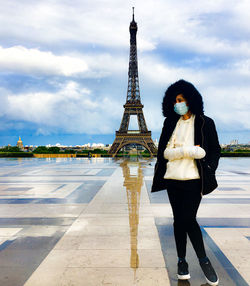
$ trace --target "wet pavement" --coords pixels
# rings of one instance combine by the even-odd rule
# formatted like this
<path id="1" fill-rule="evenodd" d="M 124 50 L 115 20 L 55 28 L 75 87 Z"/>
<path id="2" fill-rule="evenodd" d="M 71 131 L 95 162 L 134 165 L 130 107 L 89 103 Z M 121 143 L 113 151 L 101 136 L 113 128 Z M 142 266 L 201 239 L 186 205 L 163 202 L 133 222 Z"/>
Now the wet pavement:
<path id="1" fill-rule="evenodd" d="M 200 286 L 207 285 L 197 259 L 189 241 L 187 255 L 191 277 L 188 281 L 177 281 L 176 266 L 177 261 L 172 224 L 172 214 L 166 191 L 150 194 L 155 159 L 123 159 L 115 160 L 111 158 L 78 158 L 40 159 L 36 158 L 6 159 L 0 158 L 0 285 L 9 286 L 55 286 L 77 285 L 96 286 L 102 285 L 175 286 L 185 285 Z M 213 193 L 203 197 L 198 215 L 207 253 L 219 276 L 221 286 L 246 286 L 250 284 L 250 158 L 221 158 L 217 175 L 219 186 Z"/>

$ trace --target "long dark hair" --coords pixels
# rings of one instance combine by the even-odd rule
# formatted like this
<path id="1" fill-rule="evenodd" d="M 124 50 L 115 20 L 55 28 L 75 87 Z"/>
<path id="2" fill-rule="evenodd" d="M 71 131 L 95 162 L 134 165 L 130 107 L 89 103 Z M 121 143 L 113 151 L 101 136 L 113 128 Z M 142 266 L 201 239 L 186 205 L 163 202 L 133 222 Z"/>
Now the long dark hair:
<path id="1" fill-rule="evenodd" d="M 179 117 L 174 110 L 174 103 L 178 94 L 182 94 L 187 101 L 189 106 L 189 109 L 192 113 L 197 115 L 204 114 L 204 110 L 203 101 L 202 97 L 198 90 L 195 88 L 193 84 L 182 79 L 181 79 L 168 87 L 165 93 L 162 104 L 162 108 L 163 116 L 166 117 L 174 118 Z"/>

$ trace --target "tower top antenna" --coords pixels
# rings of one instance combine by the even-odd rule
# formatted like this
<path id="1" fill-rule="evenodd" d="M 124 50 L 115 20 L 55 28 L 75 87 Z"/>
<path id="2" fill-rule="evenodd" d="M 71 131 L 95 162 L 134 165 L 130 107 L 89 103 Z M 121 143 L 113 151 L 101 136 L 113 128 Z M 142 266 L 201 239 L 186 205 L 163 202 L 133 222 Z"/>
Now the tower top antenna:
<path id="1" fill-rule="evenodd" d="M 133 11 L 133 19 L 132 19 L 134 22 L 134 7 L 132 7 Z"/>

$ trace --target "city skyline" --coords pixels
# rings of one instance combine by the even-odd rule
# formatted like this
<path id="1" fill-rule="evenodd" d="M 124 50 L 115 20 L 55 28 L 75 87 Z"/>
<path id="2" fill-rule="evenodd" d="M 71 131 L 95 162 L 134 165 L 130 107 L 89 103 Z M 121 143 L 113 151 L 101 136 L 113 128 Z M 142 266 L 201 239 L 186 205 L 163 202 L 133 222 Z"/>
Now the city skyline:
<path id="1" fill-rule="evenodd" d="M 203 96 L 205 107 L 205 114 L 213 118 L 216 124 L 220 143 L 224 144 L 236 139 L 241 143 L 248 143 L 250 131 L 249 110 L 250 76 L 250 45 L 248 41 L 249 33 L 248 23 L 250 7 L 246 1 L 218 1 L 214 3 L 206 1 L 187 3 L 183 0 L 176 3 L 172 1 L 116 1 L 112 0 L 100 1 L 74 1 L 70 3 L 58 1 L 51 2 L 46 0 L 41 3 L 31 0 L 22 3 L 16 1 L 2 4 L 1 14 L 0 49 L 0 95 L 1 99 L 0 116 L 1 129 L 0 145 L 15 145 L 20 135 L 25 145 L 43 145 L 60 143 L 64 145 L 79 145 L 95 142 L 112 143 L 115 137 L 114 133 L 120 126 L 127 89 L 129 53 L 129 25 L 134 5 L 138 27 L 138 60 L 140 88 L 146 122 L 154 140 L 159 138 L 164 118 L 161 114 L 161 102 L 166 88 L 176 80 L 183 78 L 194 83 Z M 136 128 L 136 123 L 132 119 L 131 129 Z"/>
<path id="2" fill-rule="evenodd" d="M 109 146 L 109 147 L 113 144 L 111 143 L 95 142 L 89 143 L 91 142 L 81 144 L 69 145 L 65 145 L 58 142 L 54 144 L 49 143 L 44 145 L 37 145 L 33 144 L 27 145 L 29 144 L 22 144 L 24 145 L 22 146 L 27 148 L 28 147 L 32 148 L 40 146 L 53 147 L 58 147 L 63 148 L 63 147 L 67 148 L 74 147 L 80 147 L 78 148 L 88 147 L 92 148 L 97 147 L 97 148 L 101 147 L 105 147 Z M 220 143 L 221 146 L 236 145 L 250 145 L 250 141 L 245 143 L 242 143 L 237 140 L 238 139 L 233 139 L 229 141 L 231 142 L 224 143 Z M 158 145 L 158 138 L 156 138 L 152 140 L 154 142 L 157 147 Z M 22 138 L 19 135 L 19 139 L 17 142 Z M 13 145 L 15 146 L 19 145 L 17 144 Z M 0 146 L 0 148 L 2 147 L 6 147 L 4 146 Z M 23 143 L 22 140 L 20 141 Z"/>

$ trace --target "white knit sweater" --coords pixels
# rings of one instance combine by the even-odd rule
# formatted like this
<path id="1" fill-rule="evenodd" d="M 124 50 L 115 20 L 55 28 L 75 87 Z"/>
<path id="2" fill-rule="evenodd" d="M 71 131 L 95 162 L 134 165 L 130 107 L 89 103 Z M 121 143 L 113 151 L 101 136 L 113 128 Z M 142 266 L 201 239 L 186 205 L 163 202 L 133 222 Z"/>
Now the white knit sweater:
<path id="1" fill-rule="evenodd" d="M 189 119 L 185 120 L 181 117 L 178 121 L 175 129 L 172 135 L 164 152 L 164 156 L 168 161 L 167 166 L 167 170 L 164 177 L 166 179 L 187 180 L 192 179 L 196 179 L 200 178 L 196 163 L 194 159 L 199 159 L 203 158 L 206 154 L 204 149 L 200 147 L 194 145 L 194 123 L 195 115 L 192 114 Z"/>

